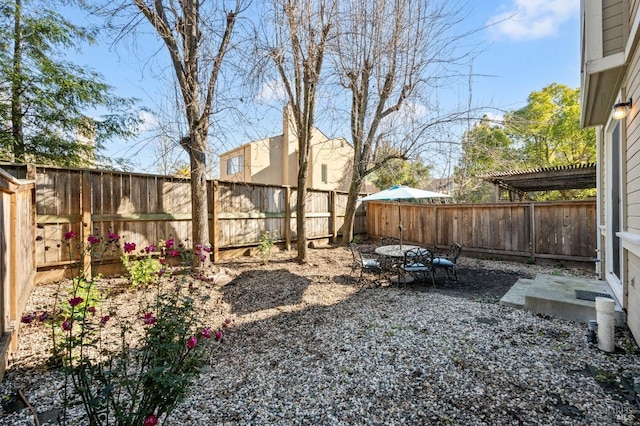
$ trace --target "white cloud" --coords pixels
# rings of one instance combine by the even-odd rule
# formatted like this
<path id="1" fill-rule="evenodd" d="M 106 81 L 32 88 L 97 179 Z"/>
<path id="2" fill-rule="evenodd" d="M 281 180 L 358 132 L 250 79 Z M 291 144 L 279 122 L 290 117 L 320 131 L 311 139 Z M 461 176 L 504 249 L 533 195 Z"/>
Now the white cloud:
<path id="1" fill-rule="evenodd" d="M 492 112 L 487 112 L 484 114 L 489 122 L 493 125 L 501 125 L 504 121 L 504 114 Z"/>
<path id="2" fill-rule="evenodd" d="M 256 97 L 256 101 L 263 103 L 269 103 L 272 101 L 279 101 L 281 102 L 287 99 L 285 89 L 281 82 L 277 80 L 273 80 L 263 84 L 260 91 Z"/>
<path id="3" fill-rule="evenodd" d="M 557 35 L 559 28 L 563 23 L 579 13 L 579 0 L 514 0 L 510 4 L 503 7 L 506 11 L 491 18 L 488 24 L 497 37 L 504 36 L 516 40 L 526 40 L 543 38 Z"/>
<path id="4" fill-rule="evenodd" d="M 406 102 L 401 106 L 400 113 L 402 120 L 408 121 L 417 120 L 426 116 L 428 112 L 427 107 L 421 104 L 414 103 L 410 102 Z"/>
<path id="5" fill-rule="evenodd" d="M 159 123 L 157 118 L 151 112 L 144 110 L 139 111 L 138 116 L 141 121 L 138 128 L 138 132 L 143 132 L 152 130 L 158 127 Z"/>

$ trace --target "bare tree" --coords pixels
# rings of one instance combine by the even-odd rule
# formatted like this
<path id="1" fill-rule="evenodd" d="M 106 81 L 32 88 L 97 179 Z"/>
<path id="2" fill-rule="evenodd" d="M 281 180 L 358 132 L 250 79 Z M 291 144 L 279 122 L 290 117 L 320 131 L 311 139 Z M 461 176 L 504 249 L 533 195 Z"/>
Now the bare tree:
<path id="1" fill-rule="evenodd" d="M 278 29 L 276 36 L 276 44 L 270 48 L 270 55 L 276 66 L 289 100 L 297 133 L 298 149 L 297 203 L 296 207 L 297 251 L 297 262 L 304 263 L 308 261 L 307 248 L 305 202 L 307 194 L 308 165 L 311 139 L 314 125 L 317 96 L 328 38 L 333 22 L 336 5 L 334 0 L 317 0 L 313 1 L 293 0 L 274 0 L 275 24 Z"/>
<path id="2" fill-rule="evenodd" d="M 353 175 L 346 208 L 342 242 L 346 245 L 352 238 L 357 199 L 366 177 L 394 158 L 406 160 L 417 152 L 430 128 L 456 118 L 434 114 L 428 115 L 431 102 L 428 97 L 431 88 L 445 84 L 447 78 L 453 77 L 451 68 L 465 57 L 465 53 L 457 55 L 455 47 L 460 35 L 451 31 L 463 18 L 460 8 L 445 0 L 398 0 L 390 2 L 385 0 L 347 0 L 340 2 L 339 20 L 335 41 L 331 45 L 331 55 L 342 86 L 347 89 L 351 99 L 350 118 L 351 136 L 354 150 L 353 163 Z"/>
<path id="3" fill-rule="evenodd" d="M 189 154 L 192 197 L 192 236 L 194 243 L 208 244 L 210 239 L 208 221 L 207 172 L 207 143 L 216 96 L 217 84 L 221 76 L 221 71 L 224 59 L 231 47 L 232 36 L 237 19 L 244 7 L 242 0 L 230 1 L 231 9 L 217 6 L 221 2 L 207 2 L 196 0 L 131 0 L 137 9 L 152 26 L 162 40 L 168 52 L 170 60 L 180 91 L 183 111 L 189 133 L 180 138 L 180 145 Z M 129 7 L 122 4 L 112 5 L 108 4 L 100 8 L 99 13 L 124 16 Z M 121 36 L 140 23 L 139 17 L 128 15 L 130 20 L 125 29 L 121 29 Z"/>

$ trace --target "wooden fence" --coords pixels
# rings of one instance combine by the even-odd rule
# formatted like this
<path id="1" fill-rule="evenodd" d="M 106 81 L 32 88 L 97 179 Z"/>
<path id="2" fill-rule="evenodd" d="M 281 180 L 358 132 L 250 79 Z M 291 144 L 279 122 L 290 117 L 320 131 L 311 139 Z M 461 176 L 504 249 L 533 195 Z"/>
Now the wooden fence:
<path id="1" fill-rule="evenodd" d="M 35 254 L 38 268 L 38 281 L 50 281 L 60 279 L 65 269 L 79 264 L 79 253 L 71 253 L 62 242 L 65 233 L 72 231 L 77 233 L 84 242 L 89 235 L 105 235 L 109 232 L 117 233 L 126 241 L 136 243 L 136 247 L 145 247 L 170 238 L 191 248 L 191 192 L 189 179 L 133 173 L 12 164 L 0 164 L 10 175 L 35 179 L 36 218 L 37 222 Z M 263 233 L 268 232 L 278 237 L 280 245 L 289 248 L 296 237 L 295 209 L 298 198 L 294 187 L 215 181 L 208 181 L 210 229 L 210 241 L 214 249 L 214 261 L 255 250 Z M 348 193 L 333 191 L 308 190 L 306 203 L 308 240 L 336 240 L 340 237 Z M 99 264 L 94 262 L 94 272 L 115 273 L 120 271 L 119 253 L 106 253 Z M 360 207 L 355 224 L 355 233 L 366 233 L 364 210 Z"/>
<path id="2" fill-rule="evenodd" d="M 430 205 L 408 203 L 382 202 L 367 202 L 367 232 L 369 237 L 397 236 L 399 227 L 399 206 L 402 214 L 403 238 L 407 242 L 443 249 L 455 242 L 462 244 L 467 255 L 525 258 L 534 260 L 593 262 L 596 254 L 597 235 L 596 228 L 596 201 L 564 201 L 560 202 L 523 202 L 519 203 Z"/>
<path id="3" fill-rule="evenodd" d="M 21 181 L 11 176 L 0 169 L 0 314 L 2 319 L 0 323 L 0 380 L 6 368 L 9 349 L 13 350 L 17 349 L 17 336 L 21 317 L 34 284 L 36 267 L 34 253 L 35 232 L 34 183 Z"/>

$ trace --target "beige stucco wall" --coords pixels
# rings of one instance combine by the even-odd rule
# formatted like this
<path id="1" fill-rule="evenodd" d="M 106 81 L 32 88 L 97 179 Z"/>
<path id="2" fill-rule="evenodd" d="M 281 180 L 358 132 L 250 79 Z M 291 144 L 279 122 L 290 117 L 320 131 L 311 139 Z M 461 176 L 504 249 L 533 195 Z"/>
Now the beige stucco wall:
<path id="1" fill-rule="evenodd" d="M 280 167 L 282 155 L 282 136 L 277 136 L 252 142 L 221 155 L 220 158 L 220 179 L 223 180 L 243 182 L 255 182 L 278 185 L 282 185 L 282 167 Z M 243 158 L 243 163 L 242 172 L 229 175 L 227 172 L 227 162 L 241 155 Z"/>
<path id="2" fill-rule="evenodd" d="M 308 186 L 316 189 L 329 190 L 338 190 L 347 191 L 351 178 L 351 163 L 353 156 L 353 149 L 344 139 L 338 138 L 311 145 L 310 156 L 310 171 L 309 175 Z M 327 182 L 322 182 L 322 172 L 323 164 L 326 168 L 327 172 Z"/>
<path id="3" fill-rule="evenodd" d="M 275 137 L 255 141 L 244 145 L 220 156 L 220 180 L 232 181 L 297 186 L 298 164 L 298 136 L 289 111 L 286 107 L 283 113 L 283 134 Z M 309 171 L 307 186 L 315 189 L 348 191 L 352 173 L 352 167 L 353 149 L 344 138 L 330 139 L 318 129 L 314 128 L 312 134 L 310 146 Z M 243 156 L 243 166 L 242 171 L 231 175 L 227 174 L 227 162 L 241 155 Z M 327 169 L 327 182 L 323 182 L 322 177 L 323 164 Z M 365 190 L 372 192 L 376 190 L 370 183 Z"/>
<path id="4" fill-rule="evenodd" d="M 226 180 L 244 182 L 246 178 L 250 177 L 247 158 L 250 158 L 250 144 L 246 144 L 224 154 L 220 155 L 219 159 L 220 171 L 219 175 L 221 180 Z M 243 156 L 243 162 L 242 169 L 239 173 L 231 174 L 227 174 L 227 162 L 239 156 Z"/>

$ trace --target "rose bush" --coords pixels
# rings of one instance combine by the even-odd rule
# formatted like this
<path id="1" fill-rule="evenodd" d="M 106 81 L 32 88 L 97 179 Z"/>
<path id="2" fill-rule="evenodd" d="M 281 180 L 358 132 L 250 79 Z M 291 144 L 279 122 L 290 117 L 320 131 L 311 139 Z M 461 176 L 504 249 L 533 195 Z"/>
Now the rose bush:
<path id="1" fill-rule="evenodd" d="M 132 284 L 129 291 L 143 291 L 145 303 L 140 306 L 137 320 L 116 317 L 115 321 L 97 287 L 99 278 L 88 278 L 84 268 L 80 267 L 66 294 L 52 312 L 24 314 L 21 322 L 30 323 L 37 319 L 49 323 L 52 329 L 53 347 L 52 365 L 60 368 L 65 377 L 62 393 L 63 405 L 59 422 L 66 425 L 66 413 L 71 406 L 81 405 L 90 425 L 155 425 L 167 417 L 183 397 L 193 379 L 199 372 L 208 347 L 222 340 L 222 328 L 229 326 L 227 321 L 214 331 L 199 320 L 200 307 L 209 297 L 201 293 L 187 267 L 178 272 L 165 261 L 167 257 L 181 257 L 181 249 L 175 247 L 172 239 L 145 248 L 141 259 L 132 259 L 136 246 L 131 241 L 123 244 L 123 257 L 131 256 L 131 264 L 153 258 L 159 266 L 152 280 L 146 281 L 143 289 Z M 105 239 L 98 235 L 89 235 L 84 248 L 90 252 L 92 260 L 109 250 L 120 249 L 120 236 L 110 231 Z M 84 245 L 75 242 L 77 232 L 64 233 L 64 242 L 71 252 Z M 202 256 L 208 251 L 206 247 L 198 246 L 194 248 L 195 255 Z"/>

